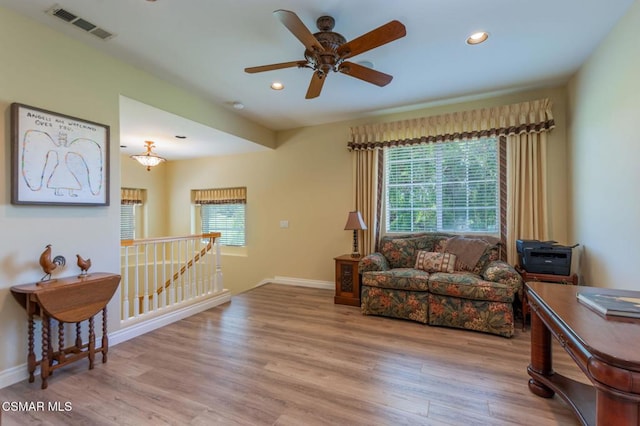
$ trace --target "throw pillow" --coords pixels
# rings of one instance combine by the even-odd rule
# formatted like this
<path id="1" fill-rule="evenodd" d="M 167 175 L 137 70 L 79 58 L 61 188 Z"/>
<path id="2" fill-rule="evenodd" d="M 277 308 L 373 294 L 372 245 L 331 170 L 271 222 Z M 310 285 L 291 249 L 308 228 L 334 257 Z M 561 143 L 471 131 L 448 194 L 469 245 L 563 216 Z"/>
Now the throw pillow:
<path id="1" fill-rule="evenodd" d="M 450 273 L 454 272 L 454 268 L 456 261 L 456 255 L 451 253 L 430 252 L 424 251 L 418 251 L 415 265 L 415 269 L 420 269 L 430 273 L 437 272 L 446 272 Z"/>

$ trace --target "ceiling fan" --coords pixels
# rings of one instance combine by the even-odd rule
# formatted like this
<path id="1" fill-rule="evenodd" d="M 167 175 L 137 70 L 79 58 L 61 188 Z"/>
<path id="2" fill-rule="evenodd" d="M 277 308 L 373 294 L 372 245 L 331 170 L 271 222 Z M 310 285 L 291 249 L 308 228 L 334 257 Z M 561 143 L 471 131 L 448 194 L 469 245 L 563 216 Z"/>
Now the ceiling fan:
<path id="1" fill-rule="evenodd" d="M 309 68 L 314 70 L 311 81 L 306 94 L 306 99 L 311 99 L 319 96 L 326 78 L 330 71 L 339 72 L 382 87 L 391 82 L 392 76 L 346 60 L 355 56 L 405 36 L 406 30 L 403 24 L 395 20 L 389 22 L 349 42 L 340 34 L 332 31 L 336 21 L 331 16 L 323 16 L 317 19 L 316 24 L 320 31 L 314 34 L 309 30 L 295 13 L 287 10 L 277 10 L 272 13 L 305 46 L 304 60 L 287 62 L 261 66 L 245 68 L 246 73 L 255 73 L 292 67 Z"/>

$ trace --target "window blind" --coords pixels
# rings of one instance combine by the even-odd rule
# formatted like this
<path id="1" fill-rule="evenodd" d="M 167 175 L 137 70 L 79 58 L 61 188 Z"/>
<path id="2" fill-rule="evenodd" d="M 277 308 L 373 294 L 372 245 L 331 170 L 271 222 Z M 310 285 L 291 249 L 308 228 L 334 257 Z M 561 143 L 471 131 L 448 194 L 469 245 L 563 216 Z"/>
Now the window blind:
<path id="1" fill-rule="evenodd" d="M 120 225 L 120 239 L 123 240 L 135 239 L 136 233 L 136 223 L 135 210 L 136 206 L 142 205 L 144 197 L 144 190 L 137 188 L 121 188 L 121 211 L 120 216 L 121 220 Z"/>
<path id="2" fill-rule="evenodd" d="M 121 210 L 120 215 L 121 219 L 120 226 L 120 240 L 130 240 L 135 239 L 135 204 L 121 204 Z"/>
<path id="3" fill-rule="evenodd" d="M 202 233 L 218 232 L 222 233 L 219 239 L 220 245 L 233 246 L 246 246 L 245 220 L 246 208 L 246 187 L 238 187 L 236 188 L 219 188 L 196 190 L 193 191 L 193 199 L 195 204 L 200 205 L 201 220 L 202 226 Z"/>
<path id="4" fill-rule="evenodd" d="M 498 141 L 496 137 L 479 139 L 394 147 L 386 149 L 385 156 L 386 161 L 385 174 L 386 232 L 418 232 L 427 231 L 499 233 L 500 206 L 499 201 L 499 182 Z"/>

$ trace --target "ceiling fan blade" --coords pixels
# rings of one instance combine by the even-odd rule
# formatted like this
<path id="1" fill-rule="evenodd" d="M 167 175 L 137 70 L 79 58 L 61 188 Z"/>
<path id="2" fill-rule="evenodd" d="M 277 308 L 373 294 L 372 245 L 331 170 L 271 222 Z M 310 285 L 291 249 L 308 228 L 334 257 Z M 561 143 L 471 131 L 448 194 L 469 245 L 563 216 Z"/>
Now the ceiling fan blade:
<path id="1" fill-rule="evenodd" d="M 313 75 L 305 97 L 306 99 L 310 99 L 315 98 L 319 96 L 326 78 L 326 74 L 316 71 Z"/>
<path id="2" fill-rule="evenodd" d="M 311 51 L 324 51 L 324 47 L 322 46 L 311 32 L 294 12 L 280 9 L 273 12 L 273 13 L 290 32 L 303 43 L 306 48 Z"/>
<path id="3" fill-rule="evenodd" d="M 394 20 L 371 31 L 338 47 L 337 52 L 342 58 L 347 58 L 355 56 L 367 51 L 385 44 L 405 36 L 406 34 L 406 29 L 404 25 L 398 21 Z"/>
<path id="4" fill-rule="evenodd" d="M 308 65 L 307 61 L 292 61 L 290 62 L 280 63 L 261 66 L 251 67 L 245 68 L 245 72 L 250 73 L 256 73 L 273 70 L 294 67 L 304 67 Z"/>
<path id="5" fill-rule="evenodd" d="M 382 87 L 392 82 L 393 76 L 351 62 L 345 61 L 339 67 L 338 71 L 345 74 L 359 79 L 376 85 Z"/>

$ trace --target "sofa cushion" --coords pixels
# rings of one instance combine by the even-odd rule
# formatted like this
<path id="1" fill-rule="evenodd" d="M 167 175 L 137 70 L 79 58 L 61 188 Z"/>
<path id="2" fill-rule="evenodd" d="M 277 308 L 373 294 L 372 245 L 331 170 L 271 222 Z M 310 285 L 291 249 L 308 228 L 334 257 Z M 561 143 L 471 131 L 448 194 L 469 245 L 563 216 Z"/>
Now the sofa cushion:
<path id="1" fill-rule="evenodd" d="M 514 299 L 514 290 L 510 285 L 486 281 L 474 274 L 466 272 L 454 273 L 434 273 L 430 275 L 429 284 L 429 293 L 458 298 L 512 303 Z"/>
<path id="2" fill-rule="evenodd" d="M 431 234 L 415 234 L 410 235 L 385 236 L 381 238 L 379 245 L 379 252 L 388 260 L 390 268 L 414 268 L 416 260 L 417 252 L 421 250 L 426 251 L 442 251 L 433 248 L 451 235 Z"/>
<path id="3" fill-rule="evenodd" d="M 367 272 L 363 273 L 362 278 L 362 285 L 366 286 L 401 290 L 428 291 L 429 286 L 428 282 L 430 273 L 412 268 L 396 268 L 387 271 Z"/>
<path id="4" fill-rule="evenodd" d="M 454 272 L 454 268 L 456 261 L 456 255 L 451 253 L 430 252 L 424 251 L 418 251 L 414 268 L 430 272 Z"/>

